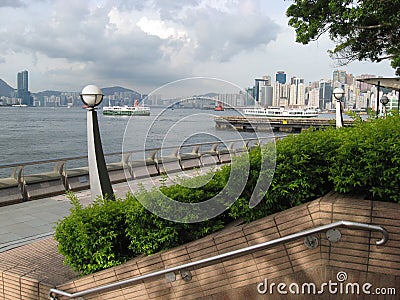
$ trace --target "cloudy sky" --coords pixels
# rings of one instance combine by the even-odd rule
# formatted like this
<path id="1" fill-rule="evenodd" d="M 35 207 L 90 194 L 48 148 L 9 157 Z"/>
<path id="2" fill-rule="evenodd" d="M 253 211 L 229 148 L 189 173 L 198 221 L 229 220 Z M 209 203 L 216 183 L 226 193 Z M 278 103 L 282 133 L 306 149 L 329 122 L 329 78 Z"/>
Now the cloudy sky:
<path id="1" fill-rule="evenodd" d="M 265 75 L 273 75 L 281 69 L 289 76 L 303 77 L 306 82 L 329 78 L 336 67 L 326 52 L 333 46 L 327 37 L 306 46 L 295 43 L 294 30 L 287 26 L 285 11 L 292 1 L 282 0 L 179 0 L 172 1 L 158 0 L 104 0 L 100 1 L 64 0 L 0 0 L 0 77 L 12 86 L 16 87 L 16 73 L 23 70 L 29 70 L 30 90 L 34 92 L 49 90 L 79 91 L 87 84 L 93 83 L 102 87 L 118 85 L 133 89 L 143 93 L 149 93 L 154 89 L 171 81 L 194 76 L 214 77 L 231 82 L 243 88 L 253 84 L 253 79 Z M 395 76 L 388 62 L 377 64 L 358 62 L 342 68 L 353 75 L 368 74 Z"/>

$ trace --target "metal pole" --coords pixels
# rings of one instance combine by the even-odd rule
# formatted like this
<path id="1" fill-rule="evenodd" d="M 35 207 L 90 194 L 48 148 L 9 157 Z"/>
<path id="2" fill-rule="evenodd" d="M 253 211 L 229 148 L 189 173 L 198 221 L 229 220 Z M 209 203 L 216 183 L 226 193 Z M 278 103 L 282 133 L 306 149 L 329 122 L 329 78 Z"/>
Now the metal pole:
<path id="1" fill-rule="evenodd" d="M 400 90 L 398 90 L 398 106 L 397 104 L 398 115 L 400 115 Z"/>
<path id="2" fill-rule="evenodd" d="M 88 153 L 88 161 L 90 184 L 92 201 L 96 200 L 96 197 L 100 195 L 109 199 L 115 199 L 114 194 L 109 177 L 106 165 L 101 141 L 99 128 L 98 124 L 97 113 L 94 107 L 88 107 L 87 110 L 87 131 Z"/>
<path id="3" fill-rule="evenodd" d="M 376 118 L 378 118 L 379 114 L 379 100 L 380 94 L 379 96 L 380 88 L 380 81 L 378 81 L 377 90 L 377 100 L 376 104 L 377 102 L 376 109 Z"/>
<path id="4" fill-rule="evenodd" d="M 340 100 L 336 100 L 336 128 L 339 128 L 343 126 L 343 119 L 341 107 L 341 102 Z"/>

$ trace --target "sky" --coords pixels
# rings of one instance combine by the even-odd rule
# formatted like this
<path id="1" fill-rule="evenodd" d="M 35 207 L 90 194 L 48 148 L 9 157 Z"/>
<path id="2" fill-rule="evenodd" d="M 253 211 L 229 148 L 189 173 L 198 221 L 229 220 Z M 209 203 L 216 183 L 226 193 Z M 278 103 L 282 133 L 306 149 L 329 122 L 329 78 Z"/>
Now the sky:
<path id="1" fill-rule="evenodd" d="M 171 1 L 159 0 L 104 0 L 100 1 L 62 0 L 0 0 L 0 77 L 15 89 L 17 73 L 24 70 L 29 71 L 29 88 L 32 93 L 47 90 L 70 91 L 81 91 L 86 84 L 95 84 L 101 87 L 120 86 L 132 89 L 147 95 L 161 86 L 176 80 L 193 77 L 211 77 L 232 83 L 244 89 L 254 84 L 254 79 L 267 75 L 274 77 L 277 71 L 285 71 L 289 79 L 293 76 L 304 78 L 306 82 L 330 79 L 335 69 L 345 70 L 354 75 L 369 74 L 391 77 L 395 74 L 388 61 L 379 63 L 356 62 L 344 67 L 337 67 L 326 51 L 333 48 L 333 44 L 326 35 L 316 42 L 306 45 L 296 43 L 294 30 L 287 25 L 288 21 L 285 12 L 291 1 L 283 0 L 182 0 Z"/>

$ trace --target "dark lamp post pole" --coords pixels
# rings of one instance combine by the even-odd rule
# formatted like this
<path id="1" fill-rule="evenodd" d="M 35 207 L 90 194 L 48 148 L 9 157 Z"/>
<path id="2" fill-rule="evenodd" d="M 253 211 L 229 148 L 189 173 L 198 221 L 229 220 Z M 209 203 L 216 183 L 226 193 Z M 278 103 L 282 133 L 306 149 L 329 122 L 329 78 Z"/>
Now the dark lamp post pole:
<path id="1" fill-rule="evenodd" d="M 114 194 L 109 177 L 106 165 L 101 141 L 97 115 L 95 108 L 97 106 L 102 102 L 103 98 L 102 92 L 96 85 L 88 85 L 82 89 L 80 96 L 82 101 L 85 105 L 87 112 L 87 131 L 88 153 L 88 161 L 90 185 L 92 200 L 95 200 L 97 196 L 107 197 L 109 199 L 114 199 Z"/>

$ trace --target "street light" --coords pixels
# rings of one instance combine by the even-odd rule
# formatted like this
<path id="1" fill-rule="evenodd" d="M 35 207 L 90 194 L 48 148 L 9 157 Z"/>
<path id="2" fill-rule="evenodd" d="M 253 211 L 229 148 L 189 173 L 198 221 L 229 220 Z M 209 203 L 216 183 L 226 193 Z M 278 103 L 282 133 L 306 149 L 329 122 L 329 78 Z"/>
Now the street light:
<path id="1" fill-rule="evenodd" d="M 333 95 L 336 100 L 336 127 L 338 128 L 343 126 L 343 119 L 342 110 L 341 101 L 344 96 L 345 93 L 343 89 L 339 87 L 333 90 Z"/>
<path id="2" fill-rule="evenodd" d="M 386 105 L 388 104 L 389 100 L 389 98 L 385 95 L 383 95 L 381 99 L 380 100 L 380 101 L 383 105 L 385 112 L 385 117 L 386 115 Z"/>
<path id="3" fill-rule="evenodd" d="M 87 131 L 88 153 L 88 161 L 90 185 L 92 200 L 94 201 L 97 196 L 101 195 L 110 199 L 114 199 L 114 194 L 109 177 L 106 165 L 101 141 L 97 115 L 95 108 L 97 106 L 102 102 L 103 98 L 102 92 L 96 85 L 86 85 L 83 89 L 80 95 L 82 101 L 85 105 L 87 112 Z"/>

